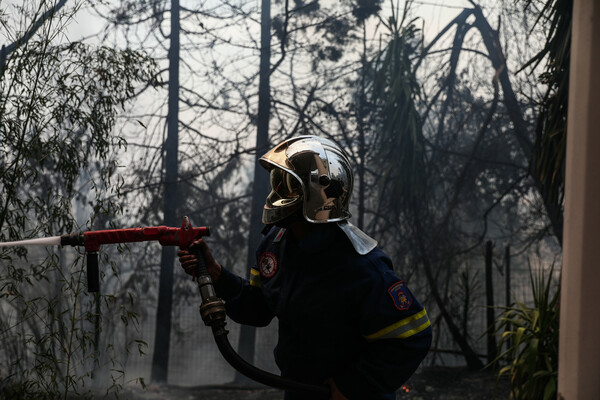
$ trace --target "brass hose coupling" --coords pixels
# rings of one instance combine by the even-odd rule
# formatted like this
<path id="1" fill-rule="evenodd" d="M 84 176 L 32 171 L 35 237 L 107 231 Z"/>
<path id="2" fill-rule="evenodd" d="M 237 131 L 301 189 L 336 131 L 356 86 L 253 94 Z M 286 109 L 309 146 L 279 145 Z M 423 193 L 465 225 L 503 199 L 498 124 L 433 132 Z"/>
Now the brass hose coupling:
<path id="1" fill-rule="evenodd" d="M 218 297 L 214 296 L 203 300 L 202 304 L 200 305 L 199 309 L 202 319 L 206 325 L 211 327 L 217 323 L 224 322 L 226 317 L 226 311 L 224 303 L 222 299 Z"/>

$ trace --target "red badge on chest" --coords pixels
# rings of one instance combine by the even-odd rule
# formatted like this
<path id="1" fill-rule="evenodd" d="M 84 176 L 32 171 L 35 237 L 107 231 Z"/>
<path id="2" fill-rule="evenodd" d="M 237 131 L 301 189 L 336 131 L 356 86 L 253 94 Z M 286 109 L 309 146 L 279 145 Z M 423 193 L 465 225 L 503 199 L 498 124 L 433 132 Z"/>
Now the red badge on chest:
<path id="1" fill-rule="evenodd" d="M 395 306 L 400 310 L 408 310 L 412 304 L 412 298 L 405 285 L 401 280 L 393 285 L 388 289 L 388 292 L 391 297 L 393 301 Z"/>
<path id="2" fill-rule="evenodd" d="M 260 273 L 262 277 L 269 278 L 275 275 L 278 266 L 278 262 L 276 256 L 270 252 L 266 252 L 261 254 L 258 261 L 258 265 Z"/>

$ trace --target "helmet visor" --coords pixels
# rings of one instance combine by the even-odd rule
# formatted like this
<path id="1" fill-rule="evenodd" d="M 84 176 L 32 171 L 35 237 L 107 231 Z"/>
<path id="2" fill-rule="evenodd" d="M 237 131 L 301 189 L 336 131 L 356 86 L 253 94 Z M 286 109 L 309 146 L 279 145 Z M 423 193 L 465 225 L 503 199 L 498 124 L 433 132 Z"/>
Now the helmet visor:
<path id="1" fill-rule="evenodd" d="M 267 224 L 271 224 L 281 220 L 291 215 L 302 206 L 302 187 L 300 182 L 293 176 L 287 172 L 277 168 L 273 168 L 270 172 L 271 193 L 267 197 L 263 212 L 263 223 Z"/>
<path id="2" fill-rule="evenodd" d="M 289 173 L 278 168 L 273 168 L 270 173 L 270 180 L 272 191 L 277 194 L 278 200 L 273 199 L 272 205 L 275 207 L 284 206 L 290 204 L 302 196 L 302 188 L 300 182 Z"/>

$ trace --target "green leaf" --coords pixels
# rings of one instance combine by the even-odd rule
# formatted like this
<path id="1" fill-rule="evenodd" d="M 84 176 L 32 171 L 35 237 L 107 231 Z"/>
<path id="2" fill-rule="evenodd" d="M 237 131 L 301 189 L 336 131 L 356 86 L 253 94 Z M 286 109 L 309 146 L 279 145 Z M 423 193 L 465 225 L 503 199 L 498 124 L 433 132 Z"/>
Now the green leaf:
<path id="1" fill-rule="evenodd" d="M 548 400 L 557 398 L 556 397 L 557 391 L 556 378 L 552 377 L 545 386 L 544 391 L 543 400 Z"/>

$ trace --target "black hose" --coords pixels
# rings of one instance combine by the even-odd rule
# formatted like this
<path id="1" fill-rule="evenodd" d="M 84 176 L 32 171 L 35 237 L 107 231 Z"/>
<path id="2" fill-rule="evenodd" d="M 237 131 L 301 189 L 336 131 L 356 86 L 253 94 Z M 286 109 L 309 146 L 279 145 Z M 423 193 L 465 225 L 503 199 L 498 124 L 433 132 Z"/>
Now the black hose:
<path id="1" fill-rule="evenodd" d="M 260 369 L 252 365 L 240 357 L 232 347 L 227 336 L 227 332 L 224 328 L 224 322 L 221 324 L 216 324 L 212 326 L 214 337 L 219 350 L 228 363 L 241 373 L 251 379 L 262 384 L 280 389 L 288 390 L 308 394 L 330 395 L 330 389 L 324 386 L 319 386 L 297 382 L 268 372 Z"/>

